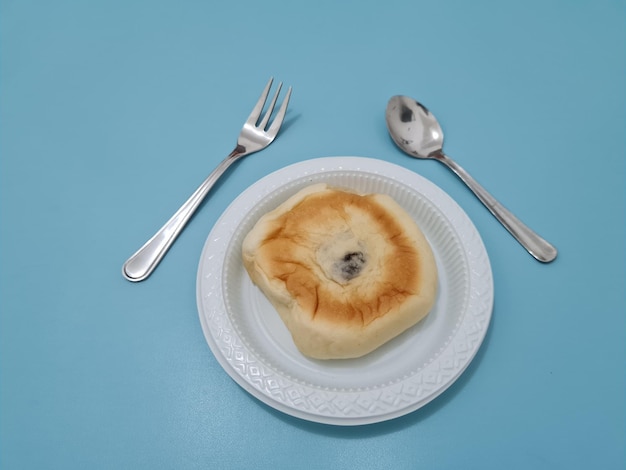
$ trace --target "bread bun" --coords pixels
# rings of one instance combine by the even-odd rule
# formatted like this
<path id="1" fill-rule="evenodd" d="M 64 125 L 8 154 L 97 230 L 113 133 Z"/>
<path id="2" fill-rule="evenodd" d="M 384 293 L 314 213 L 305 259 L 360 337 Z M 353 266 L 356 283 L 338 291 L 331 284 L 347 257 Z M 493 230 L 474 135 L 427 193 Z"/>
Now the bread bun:
<path id="1" fill-rule="evenodd" d="M 319 359 L 355 358 L 369 353 L 423 319 L 434 305 L 437 289 L 437 268 L 431 248 L 418 226 L 402 207 L 389 196 L 381 194 L 362 195 L 329 187 L 325 184 L 315 184 L 300 191 L 272 211 L 262 216 L 245 238 L 242 247 L 243 262 L 250 277 L 274 306 L 290 332 L 297 347 L 304 355 Z"/>

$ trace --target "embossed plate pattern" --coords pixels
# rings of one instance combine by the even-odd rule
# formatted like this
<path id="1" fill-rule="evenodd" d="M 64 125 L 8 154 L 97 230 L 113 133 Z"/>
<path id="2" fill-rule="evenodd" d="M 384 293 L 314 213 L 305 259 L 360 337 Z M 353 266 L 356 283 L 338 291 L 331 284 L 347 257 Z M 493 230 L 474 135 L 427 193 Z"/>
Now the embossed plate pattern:
<path id="1" fill-rule="evenodd" d="M 197 300 L 201 325 L 210 348 L 225 371 L 248 392 L 271 407 L 296 417 L 317 422 L 340 425 L 358 425 L 388 420 L 414 411 L 437 397 L 457 379 L 472 360 L 484 338 L 490 321 L 493 304 L 493 284 L 490 263 L 483 243 L 474 225 L 461 208 L 444 192 L 428 180 L 402 167 L 372 158 L 354 157 L 329 157 L 310 160 L 291 165 L 262 178 L 236 198 L 218 220 L 207 238 L 199 263 L 197 282 Z M 363 192 L 387 193 L 403 206 L 419 224 L 433 248 L 439 271 L 439 292 L 434 308 L 423 321 L 367 356 L 353 360 L 319 361 L 306 358 L 296 349 L 287 330 L 272 306 L 250 280 L 243 266 L 240 251 L 243 239 L 259 217 L 304 187 L 318 181 Z"/>

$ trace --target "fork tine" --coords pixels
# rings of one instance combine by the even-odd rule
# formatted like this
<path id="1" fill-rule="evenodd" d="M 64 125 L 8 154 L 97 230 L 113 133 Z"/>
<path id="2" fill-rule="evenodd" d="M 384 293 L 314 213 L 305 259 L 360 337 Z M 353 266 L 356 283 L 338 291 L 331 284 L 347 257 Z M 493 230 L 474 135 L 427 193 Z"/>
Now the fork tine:
<path id="1" fill-rule="evenodd" d="M 287 93 L 277 114 L 275 118 L 267 132 L 267 133 L 272 139 L 276 136 L 281 126 L 284 119 L 289 101 L 292 91 L 292 87 L 289 87 Z"/>
<path id="2" fill-rule="evenodd" d="M 265 115 L 262 120 L 259 124 L 258 127 L 263 130 L 265 130 L 265 128 L 269 120 L 272 113 L 280 92 L 282 87 L 282 83 L 281 81 L 278 85 L 277 90 L 275 93 L 273 98 L 267 110 Z"/>
<path id="3" fill-rule="evenodd" d="M 273 77 L 271 77 L 265 87 L 259 99 L 253 109 L 246 122 L 254 127 L 259 118 L 267 97 L 273 81 Z"/>

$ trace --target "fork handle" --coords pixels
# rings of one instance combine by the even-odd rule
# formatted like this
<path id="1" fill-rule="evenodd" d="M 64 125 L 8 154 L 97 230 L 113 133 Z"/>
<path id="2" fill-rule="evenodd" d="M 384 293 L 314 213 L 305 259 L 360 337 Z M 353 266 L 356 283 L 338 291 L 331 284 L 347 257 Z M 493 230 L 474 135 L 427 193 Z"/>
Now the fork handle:
<path id="1" fill-rule="evenodd" d="M 145 280 L 152 273 L 204 199 L 217 181 L 232 164 L 245 154 L 245 149 L 238 145 L 215 169 L 166 223 L 135 253 L 123 264 L 122 273 L 127 280 L 134 282 Z"/>

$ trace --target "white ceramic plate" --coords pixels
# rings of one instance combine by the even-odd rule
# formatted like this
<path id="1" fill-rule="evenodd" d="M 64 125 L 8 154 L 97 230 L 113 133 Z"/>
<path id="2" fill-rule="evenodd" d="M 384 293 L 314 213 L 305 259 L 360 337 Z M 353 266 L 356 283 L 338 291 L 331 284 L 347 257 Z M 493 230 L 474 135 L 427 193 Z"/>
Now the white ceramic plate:
<path id="1" fill-rule="evenodd" d="M 404 168 L 377 159 L 357 157 L 329 157 L 305 161 L 281 169 L 259 180 L 234 200 L 216 223 L 209 235 L 200 258 L 197 281 L 197 299 L 201 324 L 211 350 L 225 371 L 244 389 L 267 405 L 293 416 L 312 421 L 340 425 L 358 425 L 388 420 L 414 411 L 438 396 L 458 378 L 472 360 L 484 338 L 490 321 L 493 303 L 493 284 L 490 263 L 483 243 L 474 225 L 462 209 L 444 192 L 428 180 Z M 240 251 L 243 239 L 261 215 L 276 207 L 303 187 L 319 181 L 367 193 L 376 192 L 389 194 L 408 211 L 420 226 L 432 246 L 439 269 L 439 292 L 434 308 L 423 321 L 370 354 L 358 359 L 331 361 L 312 360 L 300 354 L 276 311 L 250 280 L 243 266 Z"/>

